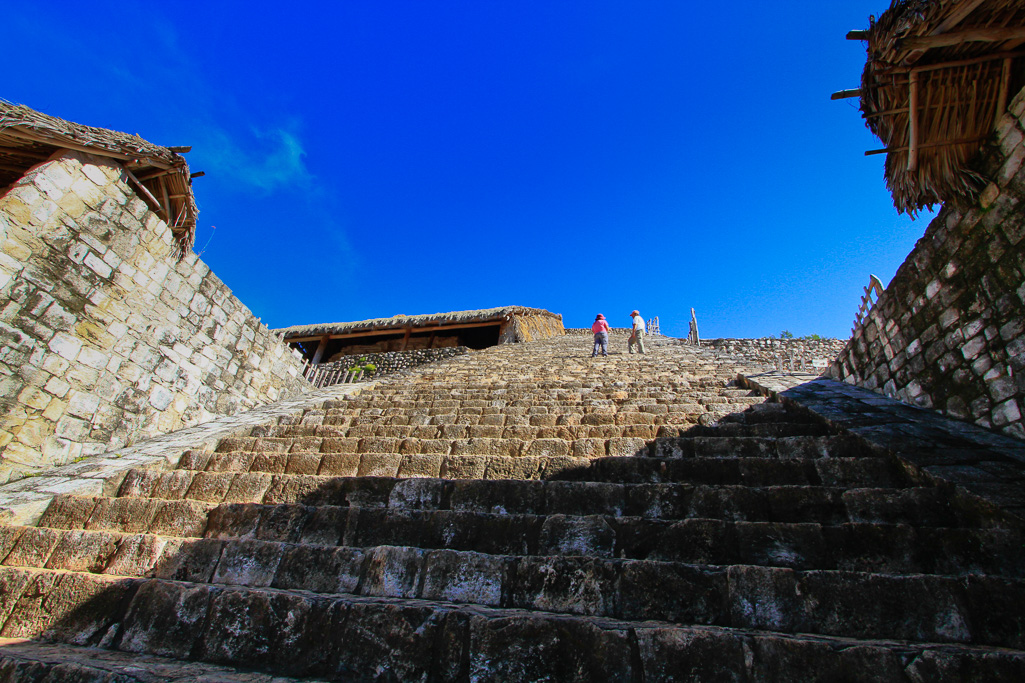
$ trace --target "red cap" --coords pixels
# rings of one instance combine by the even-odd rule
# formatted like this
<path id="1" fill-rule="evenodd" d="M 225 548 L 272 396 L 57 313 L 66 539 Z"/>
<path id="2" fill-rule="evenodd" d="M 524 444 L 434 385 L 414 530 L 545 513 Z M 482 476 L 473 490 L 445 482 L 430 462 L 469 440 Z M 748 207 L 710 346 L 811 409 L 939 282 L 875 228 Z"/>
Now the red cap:
<path id="1" fill-rule="evenodd" d="M 633 310 L 630 315 L 632 316 L 639 315 L 639 311 L 637 310 Z"/>

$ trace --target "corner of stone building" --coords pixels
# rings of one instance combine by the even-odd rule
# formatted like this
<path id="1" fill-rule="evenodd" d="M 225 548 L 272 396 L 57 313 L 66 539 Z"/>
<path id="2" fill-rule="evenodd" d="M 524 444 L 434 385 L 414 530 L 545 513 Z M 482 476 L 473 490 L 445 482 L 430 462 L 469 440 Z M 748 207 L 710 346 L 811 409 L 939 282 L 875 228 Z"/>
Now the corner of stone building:
<path id="1" fill-rule="evenodd" d="M 133 190 L 122 167 L 111 159 L 64 149 L 32 168 L 0 195 L 0 478 L 2 482 L 73 461 L 85 455 L 113 450 L 135 440 L 188 426 L 306 390 L 298 359 L 231 292 L 195 254 L 176 260 L 172 231 Z M 245 388 L 236 386 L 239 375 L 248 377 Z"/>
<path id="2" fill-rule="evenodd" d="M 1016 96 L 996 128 L 992 142 L 979 159 L 979 170 L 990 180 L 974 206 L 963 212 L 946 205 L 937 215 L 831 369 L 832 376 L 921 407 L 931 407 L 951 417 L 967 421 L 1025 440 L 1025 204 L 1025 89 Z"/>

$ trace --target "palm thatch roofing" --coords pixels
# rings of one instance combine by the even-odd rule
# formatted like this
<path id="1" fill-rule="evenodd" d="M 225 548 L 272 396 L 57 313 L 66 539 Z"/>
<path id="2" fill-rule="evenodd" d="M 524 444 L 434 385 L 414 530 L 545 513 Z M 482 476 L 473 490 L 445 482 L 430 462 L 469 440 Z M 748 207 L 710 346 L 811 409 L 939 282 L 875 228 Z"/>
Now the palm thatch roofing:
<path id="1" fill-rule="evenodd" d="M 189 147 L 162 147 L 150 143 L 138 136 L 74 123 L 38 112 L 23 105 L 16 105 L 0 100 L 0 189 L 17 181 L 33 166 L 47 160 L 56 150 L 69 149 L 117 160 L 125 170 L 129 181 L 154 212 L 168 224 L 175 238 L 179 256 L 183 256 L 193 247 L 198 211 L 192 190 L 192 179 L 187 162 L 180 154 L 189 151 Z"/>
<path id="2" fill-rule="evenodd" d="M 867 41 L 868 56 L 860 90 L 836 94 L 841 96 L 860 95 L 862 112 L 868 126 L 886 147 L 866 153 L 886 153 L 885 178 L 898 211 L 913 215 L 923 207 L 949 202 L 962 209 L 972 204 L 987 181 L 970 168 L 973 159 L 990 136 L 1012 97 L 1025 85 L 1025 4 L 1020 0 L 893 0 L 888 10 L 865 31 L 852 31 L 847 38 Z"/>
<path id="3" fill-rule="evenodd" d="M 414 330 L 450 327 L 454 328 L 481 323 L 498 323 L 515 316 L 545 316 L 562 319 L 561 317 L 546 310 L 517 306 L 507 306 L 494 308 L 408 316 L 400 314 L 389 318 L 380 318 L 361 321 L 306 325 L 300 325 L 272 330 L 289 341 L 297 341 L 331 335 L 347 335 L 360 332 L 381 332 L 402 331 L 408 328 Z"/>

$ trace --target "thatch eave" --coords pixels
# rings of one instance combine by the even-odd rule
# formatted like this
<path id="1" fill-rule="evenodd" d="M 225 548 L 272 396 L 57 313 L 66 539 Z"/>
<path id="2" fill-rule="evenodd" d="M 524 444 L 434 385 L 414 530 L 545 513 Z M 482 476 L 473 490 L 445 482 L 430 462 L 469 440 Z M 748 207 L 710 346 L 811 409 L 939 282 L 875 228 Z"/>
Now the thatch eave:
<path id="1" fill-rule="evenodd" d="M 0 188 L 12 185 L 33 166 L 47 160 L 58 150 L 67 149 L 109 158 L 118 162 L 125 171 L 126 180 L 155 213 L 168 224 L 174 236 L 179 257 L 183 256 L 193 248 L 198 210 L 192 190 L 192 177 L 186 160 L 179 154 L 189 148 L 162 147 L 151 143 L 136 135 L 78 124 L 41 113 L 23 105 L 16 105 L 0 100 Z"/>
<path id="2" fill-rule="evenodd" d="M 343 322 L 292 326 L 273 330 L 277 334 L 282 335 L 286 340 L 326 335 L 345 335 L 359 332 L 378 331 L 384 334 L 412 329 L 447 326 L 456 327 L 463 325 L 493 321 L 497 323 L 514 316 L 544 316 L 562 319 L 559 315 L 546 310 L 519 306 L 506 306 L 494 308 L 408 316 L 402 315 L 351 322 Z"/>
<path id="3" fill-rule="evenodd" d="M 870 130 L 880 138 L 885 148 L 871 153 L 886 153 L 885 178 L 897 210 L 913 215 L 922 208 L 949 201 L 960 208 L 972 205 L 987 181 L 972 168 L 973 161 L 992 133 L 1010 98 L 1025 86 L 1025 8 L 1019 0 L 897 0 L 863 33 L 868 43 L 868 57 L 861 81 L 861 110 Z"/>

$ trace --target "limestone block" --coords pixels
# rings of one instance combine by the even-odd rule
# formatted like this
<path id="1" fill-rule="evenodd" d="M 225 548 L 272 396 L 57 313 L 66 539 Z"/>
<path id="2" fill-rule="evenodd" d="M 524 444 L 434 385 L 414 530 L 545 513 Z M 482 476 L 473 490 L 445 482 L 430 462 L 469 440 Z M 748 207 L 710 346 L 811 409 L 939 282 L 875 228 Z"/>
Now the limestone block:
<path id="1" fill-rule="evenodd" d="M 60 332 L 55 335 L 48 345 L 49 349 L 68 361 L 75 361 L 83 345 L 82 341 L 66 333 Z"/>
<path id="2" fill-rule="evenodd" d="M 67 412 L 71 415 L 82 418 L 91 418 L 99 406 L 100 398 L 90 393 L 75 390 L 69 394 Z M 70 434 L 60 434 L 67 437 L 71 438 Z"/>
<path id="3" fill-rule="evenodd" d="M 43 390 L 33 386 L 27 386 L 17 395 L 17 400 L 24 405 L 30 408 L 41 411 L 45 409 L 52 399 L 50 395 Z"/>

